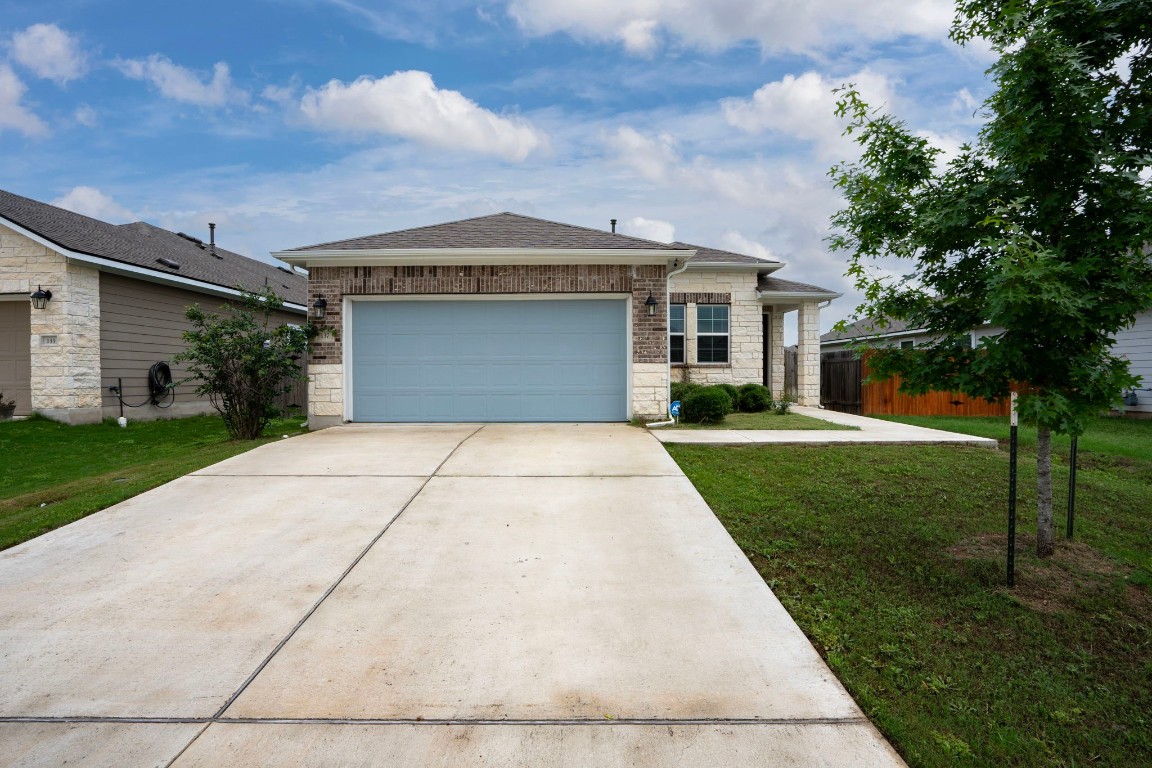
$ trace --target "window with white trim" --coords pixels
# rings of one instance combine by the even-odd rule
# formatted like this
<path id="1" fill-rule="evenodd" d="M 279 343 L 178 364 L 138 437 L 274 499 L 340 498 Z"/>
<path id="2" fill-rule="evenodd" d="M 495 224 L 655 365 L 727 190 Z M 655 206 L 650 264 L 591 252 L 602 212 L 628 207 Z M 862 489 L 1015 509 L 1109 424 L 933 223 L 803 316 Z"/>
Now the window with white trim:
<path id="1" fill-rule="evenodd" d="M 670 304 L 669 309 L 669 348 L 670 362 L 674 364 L 682 364 L 686 362 L 685 353 L 685 316 L 686 304 Z"/>
<path id="2" fill-rule="evenodd" d="M 697 363 L 729 363 L 729 305 L 697 305 Z"/>

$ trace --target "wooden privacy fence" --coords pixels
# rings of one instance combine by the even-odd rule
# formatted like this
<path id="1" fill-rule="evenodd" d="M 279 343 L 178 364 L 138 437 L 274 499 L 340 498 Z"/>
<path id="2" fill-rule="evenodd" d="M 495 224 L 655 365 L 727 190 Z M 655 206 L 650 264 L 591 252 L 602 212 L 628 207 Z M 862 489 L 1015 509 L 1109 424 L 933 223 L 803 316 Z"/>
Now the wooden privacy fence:
<path id="1" fill-rule="evenodd" d="M 789 347 L 784 349 L 784 394 L 788 397 L 795 397 L 798 387 L 798 350 L 794 347 Z"/>
<path id="2" fill-rule="evenodd" d="M 866 356 L 862 359 L 855 353 L 848 351 L 824 352 L 821 357 L 821 403 L 825 408 L 864 415 L 949 416 L 987 416 L 1008 417 L 1010 408 L 1009 401 L 990 403 L 980 398 L 971 398 L 959 393 L 937 391 L 915 396 L 899 393 L 901 378 L 897 377 L 884 381 L 862 383 L 870 374 Z M 855 396 L 857 410 L 851 410 Z"/>
<path id="3" fill-rule="evenodd" d="M 286 393 L 277 398 L 276 405 L 282 409 L 299 408 L 303 414 L 307 415 L 307 403 L 308 383 L 307 379 L 292 382 L 294 387 Z"/>

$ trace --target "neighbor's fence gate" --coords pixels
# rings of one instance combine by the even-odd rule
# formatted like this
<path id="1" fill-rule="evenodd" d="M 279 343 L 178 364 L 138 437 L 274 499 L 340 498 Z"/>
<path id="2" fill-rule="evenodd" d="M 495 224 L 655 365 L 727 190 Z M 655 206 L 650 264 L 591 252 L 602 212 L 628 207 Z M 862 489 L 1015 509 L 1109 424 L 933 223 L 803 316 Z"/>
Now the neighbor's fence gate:
<path id="1" fill-rule="evenodd" d="M 796 347 L 788 347 L 784 349 L 784 393 L 786 397 L 795 398 L 798 387 L 798 351 Z"/>
<path id="2" fill-rule="evenodd" d="M 848 350 L 821 353 L 820 370 L 820 401 L 825 409 L 854 414 L 861 414 L 863 395 L 863 362 L 856 353 Z"/>

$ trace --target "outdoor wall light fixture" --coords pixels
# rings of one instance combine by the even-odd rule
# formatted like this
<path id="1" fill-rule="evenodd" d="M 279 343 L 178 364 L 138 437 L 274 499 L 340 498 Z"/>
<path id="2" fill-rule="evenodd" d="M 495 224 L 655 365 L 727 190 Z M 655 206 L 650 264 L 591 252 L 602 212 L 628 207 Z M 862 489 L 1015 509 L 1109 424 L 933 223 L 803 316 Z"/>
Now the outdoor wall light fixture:
<path id="1" fill-rule="evenodd" d="M 46 306 L 47 302 L 52 299 L 52 292 L 49 290 L 45 291 L 39 284 L 37 291 L 33 292 L 30 297 L 33 307 L 38 310 L 43 310 Z"/>
<path id="2" fill-rule="evenodd" d="M 313 304 L 312 307 L 312 318 L 315 320 L 323 320 L 326 315 L 327 300 L 322 296 L 319 296 Z"/>
<path id="3" fill-rule="evenodd" d="M 647 314 L 651 316 L 655 315 L 656 310 L 658 303 L 650 291 L 645 303 L 647 310 Z"/>

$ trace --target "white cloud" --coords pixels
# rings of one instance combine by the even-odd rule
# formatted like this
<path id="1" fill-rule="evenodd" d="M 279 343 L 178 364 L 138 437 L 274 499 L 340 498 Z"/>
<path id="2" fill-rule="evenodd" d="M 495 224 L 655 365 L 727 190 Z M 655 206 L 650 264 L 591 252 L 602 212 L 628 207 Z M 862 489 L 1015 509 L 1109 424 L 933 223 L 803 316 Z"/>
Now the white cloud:
<path id="1" fill-rule="evenodd" d="M 112 223 L 127 223 L 139 219 L 134 213 L 98 189 L 87 186 L 77 186 L 64 195 L 52 201 L 53 205 L 93 218 Z"/>
<path id="2" fill-rule="evenodd" d="M 525 32 L 539 36 L 563 31 L 579 39 L 622 42 L 630 52 L 648 55 L 657 44 L 657 31 L 661 29 L 687 46 L 711 50 L 724 49 L 744 41 L 756 41 L 765 52 L 810 52 L 830 45 L 891 40 L 908 35 L 939 40 L 945 38 L 954 13 L 951 0 L 785 0 L 677 0 L 671 3 L 649 0 L 508 0 L 508 11 Z"/>
<path id="3" fill-rule="evenodd" d="M 85 55 L 81 50 L 77 39 L 55 25 L 49 24 L 35 24 L 13 35 L 11 45 L 11 57 L 41 79 L 49 79 L 61 84 L 82 77 L 87 69 Z"/>
<path id="4" fill-rule="evenodd" d="M 459 149 L 519 161 L 546 145 L 547 137 L 522 118 L 501 116 L 483 108 L 457 91 L 437 88 L 430 74 L 420 71 L 403 71 L 377 79 L 365 76 L 347 84 L 334 79 L 319 89 L 309 89 L 300 101 L 300 111 L 308 123 L 321 130 L 361 134 L 382 134 L 407 138 L 428 146 L 446 149 Z"/>
<path id="5" fill-rule="evenodd" d="M 23 96 L 27 89 L 25 85 L 6 63 L 0 63 L 0 129 L 14 129 L 28 136 L 42 136 L 48 134 L 48 128 L 37 116 L 21 103 Z"/>
<path id="6" fill-rule="evenodd" d="M 771 250 L 762 244 L 746 237 L 737 231 L 729 230 L 722 234 L 719 247 L 725 250 L 769 260 L 778 260 Z"/>
<path id="7" fill-rule="evenodd" d="M 675 225 L 669 222 L 656 219 L 649 219 L 642 217 L 633 217 L 620 223 L 621 233 L 640 238 L 665 243 L 675 242 Z"/>
<path id="8" fill-rule="evenodd" d="M 145 59 L 117 60 L 116 65 L 124 75 L 130 78 L 148 82 L 155 86 L 164 97 L 178 101 L 206 107 L 218 107 L 230 104 L 243 104 L 248 102 L 248 93 L 233 85 L 228 65 L 222 62 L 216 63 L 210 80 L 205 81 L 194 71 L 176 64 L 162 55 L 154 54 Z"/>
<path id="9" fill-rule="evenodd" d="M 95 127 L 99 122 L 97 113 L 92 107 L 86 104 L 81 104 L 74 112 L 74 118 L 76 122 L 87 127 Z"/>
<path id="10" fill-rule="evenodd" d="M 834 114 L 836 98 L 832 90 L 846 83 L 854 83 L 862 98 L 873 108 L 890 108 L 893 97 L 892 83 L 886 77 L 865 69 L 852 75 L 833 79 L 811 71 L 798 76 L 786 75 L 783 79 L 766 84 L 756 91 L 750 99 L 727 99 L 722 104 L 725 118 L 730 125 L 749 133 L 776 132 L 795 138 L 814 142 L 819 153 L 825 157 L 842 157 L 852 140 L 843 136 L 844 122 Z"/>

